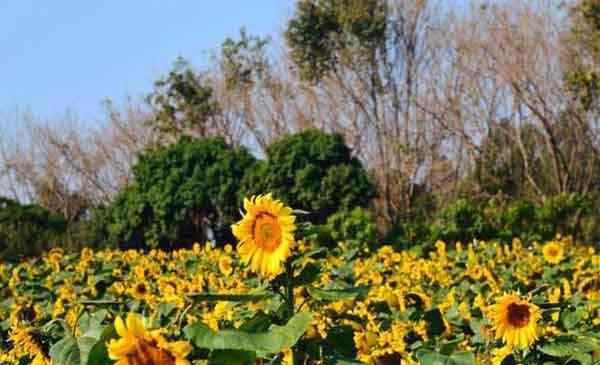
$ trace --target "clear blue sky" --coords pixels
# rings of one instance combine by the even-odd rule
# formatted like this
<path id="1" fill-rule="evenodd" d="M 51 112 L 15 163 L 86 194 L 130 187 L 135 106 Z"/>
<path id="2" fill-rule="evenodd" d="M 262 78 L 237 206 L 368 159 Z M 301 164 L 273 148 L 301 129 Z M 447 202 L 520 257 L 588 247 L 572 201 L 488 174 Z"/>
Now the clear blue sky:
<path id="1" fill-rule="evenodd" d="M 18 109 L 28 109 L 42 118 L 58 116 L 68 109 L 76 111 L 83 119 L 100 117 L 100 102 L 107 97 L 122 101 L 125 95 L 138 96 L 151 90 L 153 80 L 168 71 L 175 58 L 180 55 L 198 66 L 207 60 L 207 51 L 216 50 L 225 37 L 237 35 L 240 27 L 245 26 L 252 35 L 277 35 L 293 8 L 293 0 L 101 0 L 95 1 L 67 0 L 1 0 L 0 5 L 0 113 L 11 113 Z"/>

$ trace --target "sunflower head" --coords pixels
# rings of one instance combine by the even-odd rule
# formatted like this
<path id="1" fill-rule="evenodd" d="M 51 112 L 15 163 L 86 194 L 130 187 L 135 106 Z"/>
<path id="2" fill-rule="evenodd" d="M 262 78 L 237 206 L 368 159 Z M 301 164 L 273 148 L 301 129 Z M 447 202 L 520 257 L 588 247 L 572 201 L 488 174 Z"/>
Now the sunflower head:
<path id="1" fill-rule="evenodd" d="M 108 352 L 110 359 L 116 360 L 115 365 L 135 365 L 139 364 L 152 365 L 189 365 L 189 363 L 185 358 L 191 351 L 191 345 L 185 341 L 169 342 L 162 335 L 160 330 L 154 331 L 148 331 L 145 327 L 141 320 L 137 315 L 131 313 L 127 316 L 126 323 L 118 316 L 115 321 L 115 328 L 120 338 L 111 340 L 108 344 Z"/>
<path id="2" fill-rule="evenodd" d="M 130 288 L 130 295 L 135 299 L 139 300 L 143 300 L 148 296 L 150 291 L 149 290 L 148 284 L 144 281 L 140 281 L 136 283 L 135 282 L 134 286 Z"/>
<path id="3" fill-rule="evenodd" d="M 242 260 L 247 264 L 251 262 L 251 269 L 264 275 L 278 274 L 281 270 L 281 264 L 289 256 L 291 247 L 294 242 L 295 218 L 292 214 L 292 209 L 286 206 L 280 201 L 273 199 L 271 194 L 255 196 L 244 200 L 244 207 L 246 211 L 243 216 L 242 220 L 232 226 L 233 233 L 239 241 L 238 250 Z"/>
<path id="4" fill-rule="evenodd" d="M 231 257 L 227 256 L 223 255 L 225 256 L 220 257 L 218 261 L 218 266 L 221 273 L 226 276 L 230 276 L 233 272 L 232 261 Z"/>
<path id="5" fill-rule="evenodd" d="M 491 317 L 497 338 L 503 340 L 508 346 L 513 347 L 528 348 L 537 338 L 538 334 L 536 322 L 541 318 L 540 310 L 537 306 L 525 299 L 521 299 L 519 295 L 513 293 L 506 294 L 499 298 L 491 308 Z"/>
<path id="6" fill-rule="evenodd" d="M 551 241 L 544 245 L 542 249 L 544 258 L 548 263 L 553 264 L 557 264 L 561 262 L 564 258 L 564 250 L 561 244 L 555 241 Z"/>

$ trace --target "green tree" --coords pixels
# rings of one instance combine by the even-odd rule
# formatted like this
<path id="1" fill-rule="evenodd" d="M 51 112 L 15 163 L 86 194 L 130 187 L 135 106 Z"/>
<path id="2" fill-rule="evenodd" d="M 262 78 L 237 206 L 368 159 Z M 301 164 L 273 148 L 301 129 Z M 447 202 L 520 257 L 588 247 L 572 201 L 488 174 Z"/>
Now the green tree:
<path id="1" fill-rule="evenodd" d="M 335 68 L 339 58 L 349 56 L 343 53 L 350 50 L 369 56 L 385 43 L 385 38 L 387 18 L 387 8 L 386 1 L 378 0 L 304 0 L 298 2 L 295 14 L 289 22 L 285 35 L 286 40 L 291 52 L 292 59 L 298 68 L 302 79 L 309 81 L 317 81 Z"/>
<path id="2" fill-rule="evenodd" d="M 63 236 L 67 228 L 67 221 L 60 215 L 53 214 L 39 205 L 33 204 L 21 204 L 13 200 L 4 198 L 0 198 L 0 256 L 4 259 L 18 259 L 24 257 L 29 257 L 42 254 L 46 250 L 52 247 L 60 246 L 62 243 Z"/>
<path id="3" fill-rule="evenodd" d="M 214 91 L 205 75 L 196 73 L 184 59 L 179 58 L 167 76 L 155 82 L 155 87 L 153 92 L 146 97 L 147 101 L 154 110 L 153 114 L 149 121 L 150 126 L 156 131 L 159 137 L 177 138 L 183 135 L 190 135 L 196 137 L 205 137 L 209 136 L 219 112 L 219 106 L 214 96 Z"/>
<path id="4" fill-rule="evenodd" d="M 221 138 L 194 139 L 184 136 L 177 143 L 142 154 L 133 169 L 134 183 L 123 190 L 116 198 L 110 208 L 110 221 L 109 232 L 114 239 L 131 244 L 168 247 L 183 246 L 209 239 L 209 232 L 217 234 L 231 223 L 237 214 L 239 203 L 237 199 L 240 181 L 246 170 L 256 162 L 254 158 L 245 148 L 232 148 Z"/>
<path id="5" fill-rule="evenodd" d="M 275 196 L 294 208 L 310 211 L 313 223 L 324 223 L 327 217 L 337 211 L 350 209 L 358 206 L 365 207 L 375 195 L 375 189 L 361 163 L 354 157 L 341 136 L 312 129 L 284 137 L 268 147 L 266 160 L 259 163 L 255 169 L 248 170 L 248 174 L 244 178 L 242 191 L 247 195 L 272 192 Z"/>
<path id="6" fill-rule="evenodd" d="M 570 51 L 569 58 L 571 69 L 567 72 L 566 77 L 567 86 L 584 108 L 588 110 L 593 109 L 600 110 L 600 104 L 600 0 L 579 0 L 571 9 L 571 13 L 573 24 L 571 37 L 568 41 L 573 45 Z"/>

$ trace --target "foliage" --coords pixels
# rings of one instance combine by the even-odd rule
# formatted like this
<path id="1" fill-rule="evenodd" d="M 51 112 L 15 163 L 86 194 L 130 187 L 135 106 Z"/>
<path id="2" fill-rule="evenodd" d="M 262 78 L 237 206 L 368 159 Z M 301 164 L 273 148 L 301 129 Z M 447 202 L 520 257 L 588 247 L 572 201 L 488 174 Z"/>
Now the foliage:
<path id="1" fill-rule="evenodd" d="M 336 242 L 346 242 L 350 243 L 352 247 L 359 248 L 363 248 L 374 247 L 377 243 L 377 234 L 376 223 L 371 213 L 363 208 L 357 207 L 349 211 L 340 211 L 328 217 L 326 224 L 326 228 L 331 236 L 332 240 Z"/>
<path id="2" fill-rule="evenodd" d="M 201 137 L 206 137 L 210 129 L 211 119 L 218 115 L 219 107 L 213 95 L 213 88 L 183 60 L 179 58 L 168 76 L 155 82 L 155 91 L 147 96 L 147 100 L 154 110 L 153 116 L 149 121 L 151 127 L 161 136 L 178 137 L 182 135 L 192 134 Z"/>
<path id="3" fill-rule="evenodd" d="M 0 257 L 5 259 L 9 258 L 14 259 L 39 255 L 62 240 L 67 227 L 67 221 L 62 217 L 52 213 L 38 205 L 34 204 L 26 204 L 24 205 L 12 200 L 4 198 L 0 198 Z"/>
<path id="4" fill-rule="evenodd" d="M 600 28 L 600 1 L 596 0 L 579 0 L 571 9 L 571 15 L 573 19 L 572 40 L 579 46 L 573 54 L 570 61 L 574 63 L 571 70 L 566 73 L 566 83 L 569 90 L 573 93 L 584 109 L 588 110 L 600 108 L 600 65 L 597 60 L 600 56 Z"/>
<path id="5" fill-rule="evenodd" d="M 224 75 L 227 87 L 231 89 L 243 89 L 252 85 L 255 79 L 259 79 L 266 76 L 269 64 L 265 51 L 265 49 L 270 40 L 254 36 L 248 34 L 245 29 L 241 29 L 239 41 L 228 37 L 222 44 L 221 49 L 221 61 L 220 65 Z"/>
<path id="6" fill-rule="evenodd" d="M 507 199 L 500 195 L 488 200 L 480 200 L 461 198 L 447 204 L 430 219 L 424 216 L 408 218 L 396 224 L 388 233 L 384 242 L 400 248 L 407 248 L 425 244 L 429 245 L 437 240 L 469 242 L 474 239 L 495 240 L 510 242 L 513 237 L 519 237 L 527 242 L 548 240 L 552 238 L 556 232 L 576 237 L 580 240 L 588 242 L 598 242 L 600 238 L 598 195 L 590 194 L 583 196 L 576 194 L 563 194 L 550 197 L 540 203 L 524 199 Z"/>
<path id="7" fill-rule="evenodd" d="M 109 227 L 110 236 L 119 242 L 126 242 L 134 245 L 145 244 L 155 247 L 162 245 L 166 247 L 173 243 L 188 245 L 209 238 L 209 234 L 218 235 L 232 222 L 237 213 L 238 202 L 237 198 L 240 187 L 240 178 L 250 166 L 254 165 L 254 159 L 245 148 L 231 148 L 220 138 L 214 138 L 195 140 L 184 136 L 175 144 L 141 154 L 138 163 L 133 167 L 134 183 L 123 190 L 116 198 L 110 207 L 111 221 Z"/>
<path id="8" fill-rule="evenodd" d="M 326 74 L 335 69 L 342 50 L 357 49 L 361 52 L 371 53 L 385 42 L 386 22 L 386 2 L 379 0 L 310 0 L 298 2 L 295 14 L 289 22 L 285 35 L 286 40 L 291 52 L 291 56 L 299 70 L 302 79 L 309 81 L 318 81 Z"/>
<path id="9" fill-rule="evenodd" d="M 329 134 L 316 130 L 307 130 L 302 132 L 284 137 L 268 147 L 266 160 L 259 163 L 255 169 L 250 169 L 244 179 L 242 192 L 243 196 L 255 195 L 265 191 L 273 192 L 273 196 L 296 208 L 310 212 L 312 222 L 317 224 L 324 223 L 328 216 L 338 211 L 355 207 L 366 207 L 375 195 L 375 189 L 361 163 L 353 156 L 340 134 Z"/>
<path id="10" fill-rule="evenodd" d="M 507 244 L 481 240 L 469 245 L 447 245 L 438 241 L 434 251 L 426 255 L 395 251 L 387 245 L 367 255 L 350 257 L 346 250 L 333 248 L 325 250 L 300 242 L 293 260 L 298 287 L 295 293 L 294 307 L 303 311 L 291 317 L 285 316 L 283 296 L 270 293 L 281 289 L 277 277 L 268 286 L 247 270 L 231 247 L 221 249 L 198 245 L 168 253 L 156 250 L 145 251 L 85 250 L 75 255 L 53 250 L 36 259 L 19 263 L 0 262 L 0 361 L 8 365 L 31 363 L 34 355 L 53 360 L 53 364 L 113 364 L 107 355 L 107 340 L 117 337 L 113 325 L 116 316 L 134 312 L 144 316 L 147 329 L 158 329 L 170 341 L 188 340 L 194 348 L 187 360 L 221 364 L 251 364 L 258 359 L 280 363 L 290 361 L 289 347 L 295 345 L 295 364 L 322 361 L 327 364 L 386 364 L 393 360 L 426 364 L 490 364 L 503 343 L 494 336 L 488 308 L 505 292 L 519 291 L 541 309 L 543 315 L 537 324 L 539 337 L 529 349 L 509 351 L 514 361 L 534 365 L 540 364 L 594 363 L 599 349 L 598 252 L 586 245 L 575 245 L 569 237 L 552 240 L 565 252 L 559 263 L 551 264 L 544 256 L 542 245 L 535 243 L 525 247 L 517 237 Z M 27 330 L 38 354 L 26 350 L 23 342 L 8 339 Z M 472 211 L 462 206 L 451 210 L 455 213 Z M 219 262 L 231 262 L 226 271 Z"/>

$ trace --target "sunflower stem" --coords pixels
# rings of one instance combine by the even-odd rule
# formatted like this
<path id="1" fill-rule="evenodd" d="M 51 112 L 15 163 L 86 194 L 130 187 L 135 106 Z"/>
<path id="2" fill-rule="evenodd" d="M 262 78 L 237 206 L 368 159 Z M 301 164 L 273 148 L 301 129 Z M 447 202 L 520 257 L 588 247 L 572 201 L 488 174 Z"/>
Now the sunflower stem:
<path id="1" fill-rule="evenodd" d="M 286 271 L 286 302 L 288 309 L 288 320 L 293 317 L 294 313 L 294 307 L 293 274 L 293 268 L 292 264 L 290 260 L 288 260 L 285 265 Z"/>

